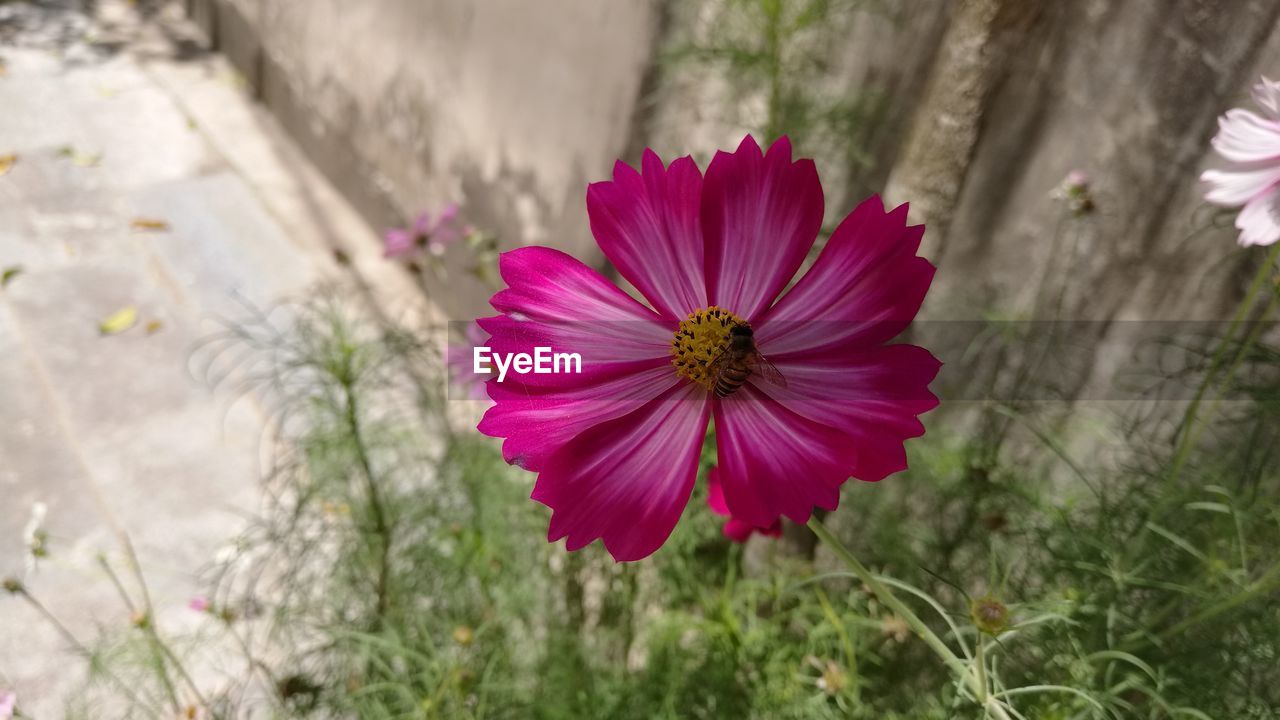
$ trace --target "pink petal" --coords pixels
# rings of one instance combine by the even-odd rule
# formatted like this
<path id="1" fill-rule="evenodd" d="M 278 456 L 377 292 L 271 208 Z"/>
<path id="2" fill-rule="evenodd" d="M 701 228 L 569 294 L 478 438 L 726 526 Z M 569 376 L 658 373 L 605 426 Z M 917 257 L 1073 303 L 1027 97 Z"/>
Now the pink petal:
<path id="1" fill-rule="evenodd" d="M 932 281 L 934 266 L 916 255 L 925 227 L 906 225 L 907 205 L 903 205 L 886 214 L 879 196 L 871 196 L 841 222 L 814 265 L 774 307 L 767 311 L 755 330 L 760 351 L 776 363 L 785 354 L 860 345 L 864 347 L 882 343 L 898 335 L 915 318 Z"/>
<path id="2" fill-rule="evenodd" d="M 690 382 L 674 388 L 630 414 L 588 429 L 553 455 L 539 476 L 531 497 L 553 509 L 548 537 L 551 542 L 565 537 L 568 550 L 576 550 L 600 538 L 616 561 L 640 560 L 656 551 L 671 533 L 688 502 L 694 484 L 700 452 L 706 430 L 709 404 L 705 391 Z"/>
<path id="3" fill-rule="evenodd" d="M 1280 122 L 1264 118 L 1248 110 L 1234 109 L 1227 112 L 1219 121 L 1219 131 L 1212 141 L 1212 145 L 1217 152 L 1226 159 L 1235 162 L 1254 162 L 1280 159 Z"/>
<path id="4" fill-rule="evenodd" d="M 723 535 L 733 541 L 739 543 L 745 543 L 756 530 L 752 525 L 741 520 L 730 518 L 724 524 L 722 528 Z M 780 523 L 777 524 L 780 532 Z"/>
<path id="5" fill-rule="evenodd" d="M 594 183 L 588 187 L 587 204 L 592 231 L 601 249 L 622 275 L 637 288 L 660 314 L 678 319 L 707 304 L 703 270 L 703 242 L 699 216 L 703 177 L 690 157 L 676 159 L 667 169 L 655 153 L 646 149 L 642 163 L 643 175 L 621 161 L 615 164 L 613 181 Z"/>
<path id="6" fill-rule="evenodd" d="M 816 238 L 823 220 L 823 192 L 812 160 L 791 161 L 791 145 L 786 137 L 778 139 L 764 156 L 752 136 L 746 136 L 734 154 L 718 152 L 706 172 L 701 216 L 706 245 L 706 278 L 709 301 L 749 321 L 756 319 L 793 277 Z"/>
<path id="7" fill-rule="evenodd" d="M 1274 190 L 1258 196 L 1245 205 L 1237 217 L 1235 226 L 1242 231 L 1239 238 L 1239 243 L 1244 246 L 1259 245 L 1270 245 L 1276 242 L 1280 237 L 1280 207 L 1276 206 L 1280 198 L 1280 191 Z"/>
<path id="8" fill-rule="evenodd" d="M 795 355 L 776 362 L 786 381 L 786 387 L 760 382 L 755 387 L 797 415 L 841 432 L 852 448 L 847 474 L 865 481 L 876 481 L 907 467 L 904 440 L 922 435 L 925 429 L 917 416 L 937 407 L 938 401 L 928 387 L 942 365 L 924 348 L 902 344 L 829 354 Z"/>
<path id="9" fill-rule="evenodd" d="M 411 228 L 412 232 L 415 236 L 424 236 L 430 233 L 432 226 L 430 213 L 426 212 L 422 212 L 416 216 Z"/>
<path id="10" fill-rule="evenodd" d="M 736 518 L 731 518 L 725 522 L 722 531 L 723 535 L 736 542 L 743 543 L 754 533 L 762 536 L 775 538 L 781 536 L 783 532 L 781 520 L 777 520 L 770 526 L 763 528 L 756 527 Z"/>
<path id="11" fill-rule="evenodd" d="M 436 219 L 434 225 L 430 226 L 429 230 L 434 232 L 446 226 L 453 225 L 457 219 L 460 208 L 457 203 L 449 203 L 441 210 Z M 426 214 L 422 214 L 424 219 L 428 217 Z"/>
<path id="12" fill-rule="evenodd" d="M 477 321 L 492 336 L 488 344 L 495 354 L 530 353 L 537 347 L 549 347 L 554 352 L 575 352 L 581 354 L 581 374 L 522 375 L 519 379 L 523 384 L 560 387 L 585 385 L 605 377 L 669 363 L 674 321 L 665 321 L 579 261 L 558 250 L 542 247 L 528 247 L 501 254 L 500 270 L 509 287 L 492 296 L 491 305 L 505 315 Z"/>
<path id="13" fill-rule="evenodd" d="M 728 506 L 733 516 L 756 527 L 770 527 L 782 514 L 797 523 L 806 523 L 815 505 L 830 510 L 837 506 L 840 486 L 849 476 L 858 454 L 851 436 L 798 415 L 747 384 L 734 394 L 715 403 L 715 420 L 719 469 Z"/>
<path id="14" fill-rule="evenodd" d="M 731 517 L 723 493 L 723 487 L 720 481 L 718 468 L 713 466 L 708 473 L 708 505 L 714 513 L 728 518 L 722 528 L 722 533 L 734 542 L 745 543 L 754 532 L 765 536 L 774 537 L 780 536 L 782 532 L 781 522 L 777 521 L 772 525 L 766 528 L 757 528 L 742 520 Z"/>
<path id="15" fill-rule="evenodd" d="M 1231 207 L 1241 206 L 1269 190 L 1280 183 L 1280 162 L 1255 162 L 1253 163 L 1231 163 L 1224 169 L 1204 171 L 1200 179 L 1209 186 L 1204 198 L 1211 203 Z"/>
<path id="16" fill-rule="evenodd" d="M 723 487 L 719 477 L 719 472 L 718 467 L 712 466 L 708 472 L 708 495 L 707 502 L 709 507 L 715 514 L 726 517 L 730 516 L 728 506 L 724 498 Z"/>
<path id="17" fill-rule="evenodd" d="M 585 430 L 635 411 L 669 390 L 680 381 L 668 362 L 645 371 L 625 374 L 581 387 L 549 390 L 508 381 L 504 383 L 489 382 L 489 397 L 496 402 L 486 413 L 478 428 L 485 435 L 506 438 L 502 447 L 505 461 L 530 470 L 540 470 L 554 453 Z"/>
<path id="18" fill-rule="evenodd" d="M 417 249 L 415 235 L 407 229 L 389 229 L 384 232 L 384 257 L 389 258 L 399 257 L 412 252 Z"/>

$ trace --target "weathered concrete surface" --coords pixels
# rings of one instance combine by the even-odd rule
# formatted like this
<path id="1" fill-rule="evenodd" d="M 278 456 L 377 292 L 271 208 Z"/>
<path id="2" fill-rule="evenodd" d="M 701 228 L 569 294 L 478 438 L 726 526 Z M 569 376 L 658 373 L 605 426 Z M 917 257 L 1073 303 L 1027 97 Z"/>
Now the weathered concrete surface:
<path id="1" fill-rule="evenodd" d="M 991 52 L 1003 58 L 987 101 L 964 112 L 981 123 L 946 227 L 929 242 L 930 253 L 940 261 L 941 304 L 973 314 L 989 306 L 1008 311 L 1026 307 L 1046 273 L 1073 280 L 1063 313 L 1071 319 L 1226 317 L 1240 287 L 1218 263 L 1232 255 L 1234 232 L 1212 233 L 1184 242 L 1194 229 L 1208 226 L 1196 177 L 1204 164 L 1214 162 L 1208 145 L 1218 115 L 1243 96 L 1262 70 L 1256 59 L 1280 40 L 1274 32 L 1280 7 L 1277 3 L 1188 1 L 1163 3 L 1102 2 L 1026 4 L 1013 32 L 994 26 Z M 1053 256 L 1065 208 L 1047 196 L 1068 170 L 1083 169 L 1093 177 L 1097 208 L 1066 255 Z M 942 125 L 951 111 L 943 97 L 917 110 L 918 124 Z M 914 154 L 907 149 L 895 179 L 928 171 L 909 164 Z M 968 287 L 945 280 L 949 276 L 969 278 Z"/>
<path id="2" fill-rule="evenodd" d="M 1247 98 L 1247 88 L 1264 72 L 1276 73 L 1278 3 L 1214 0 L 1041 2 L 1037 0 L 922 1 L 849 3 L 831 19 L 841 25 L 826 72 L 791 81 L 851 96 L 869 92 L 884 103 L 860 131 L 870 157 L 857 167 L 844 166 L 839 155 L 816 153 L 832 223 L 870 192 L 884 192 L 889 202 L 911 202 L 915 219 L 930 224 L 923 249 L 940 268 L 924 316 L 941 319 L 1028 315 L 1043 278 L 1071 276 L 1074 289 L 1063 310 L 1065 318 L 1210 318 L 1226 316 L 1241 291 L 1234 269 L 1232 231 L 1212 233 L 1184 243 L 1191 231 L 1209 225 L 1197 181 L 1200 168 L 1213 161 L 1208 142 L 1220 112 Z M 671 67 L 654 90 L 644 133 L 668 154 L 733 144 L 753 123 L 725 122 L 762 103 L 767 87 L 743 98 L 724 93 L 724 68 Z M 675 3 L 665 42 L 668 48 L 704 37 L 733 5 L 722 0 Z M 1086 170 L 1095 180 L 1098 211 L 1065 232 L 1066 206 L 1049 195 L 1072 169 Z M 1081 236 L 1071 255 L 1059 250 Z"/>
<path id="3" fill-rule="evenodd" d="M 1204 226 L 1195 177 L 1207 159 L 1214 118 L 1267 67 L 1259 59 L 1276 50 L 1277 3 L 1182 0 L 1167 3 L 1094 0 L 1073 3 L 923 0 L 916 2 L 849 2 L 833 17 L 826 69 L 803 82 L 838 96 L 874 95 L 879 107 L 858 131 L 866 155 L 854 166 L 841 155 L 818 154 L 832 221 L 871 191 L 886 191 L 890 201 L 913 201 L 918 217 L 932 223 L 925 250 L 941 267 L 926 316 L 971 318 L 1028 313 L 1044 277 L 1071 272 L 1088 291 L 1067 299 L 1066 317 L 1221 317 L 1239 294 L 1236 279 L 1221 266 L 1206 276 L 1205 253 L 1219 259 L 1231 253 L 1229 232 L 1179 245 L 1195 226 Z M 585 183 L 608 176 L 610 161 L 650 144 L 669 155 L 691 152 L 701 159 L 741 138 L 766 88 L 754 97 L 728 94 L 722 69 L 664 62 L 661 53 L 713 29 L 735 11 L 724 0 L 546 3 L 378 0 L 357 5 L 329 0 L 300 5 L 279 0 L 187 0 L 189 9 L 306 149 L 375 225 L 391 224 L 421 208 L 461 199 L 468 218 L 501 234 L 508 245 L 551 243 L 597 264 L 603 261 L 587 234 L 582 198 Z M 1069 169 L 1086 169 L 1096 179 L 1098 205 L 1071 256 L 1054 255 L 1065 208 L 1048 196 Z M 443 293 L 452 315 L 483 310 L 483 288 L 457 285 Z"/>
<path id="4" fill-rule="evenodd" d="M 656 3 L 583 0 L 531 3 L 520 0 L 374 0 L 358 3 L 335 0 L 190 0 L 192 14 L 257 89 L 259 97 L 375 226 L 400 225 L 419 210 L 457 201 L 470 221 L 504 238 L 509 245 L 548 243 L 592 258 L 593 248 L 584 211 L 585 184 L 608 175 L 614 161 L 631 142 L 632 115 L 651 54 L 657 20 Z M 489 290 L 463 282 L 431 291 L 459 318 L 480 313 Z"/>
<path id="5" fill-rule="evenodd" d="M 180 631 L 201 621 L 184 604 L 199 588 L 194 577 L 255 507 L 265 412 L 254 398 L 214 394 L 188 371 L 193 349 L 214 327 L 214 317 L 243 317 L 244 302 L 264 306 L 305 292 L 314 282 L 343 274 L 331 251 L 343 247 L 369 283 L 369 293 L 395 314 L 426 312 L 404 274 L 378 257 L 377 237 L 242 90 L 231 67 L 214 56 L 192 53 L 188 27 L 162 12 L 158 22 L 139 24 L 137 11 L 122 3 L 100 3 L 98 23 L 72 11 L 38 11 L 25 4 L 0 5 L 0 55 L 7 69 L 0 86 L 0 156 L 16 152 L 19 161 L 0 180 L 0 266 L 23 268 L 0 293 L 0 576 L 19 578 L 82 639 L 93 640 L 97 626 L 127 628 L 128 614 L 95 561 L 100 552 L 122 571 L 127 568 L 116 532 L 128 531 L 142 561 L 162 625 Z M 14 687 L 28 716 L 59 717 L 62 702 L 85 675 L 56 632 L 18 599 L 0 595 L 0 686 Z M 50 558 L 28 573 L 22 534 L 34 502 L 47 503 Z M 139 309 L 139 325 L 117 336 L 102 336 L 97 326 L 106 315 L 131 304 Z M 137 232 L 130 225 L 138 217 L 165 219 L 171 227 L 164 232 Z M 59 151 L 66 146 L 101 159 L 95 166 L 80 165 Z"/>

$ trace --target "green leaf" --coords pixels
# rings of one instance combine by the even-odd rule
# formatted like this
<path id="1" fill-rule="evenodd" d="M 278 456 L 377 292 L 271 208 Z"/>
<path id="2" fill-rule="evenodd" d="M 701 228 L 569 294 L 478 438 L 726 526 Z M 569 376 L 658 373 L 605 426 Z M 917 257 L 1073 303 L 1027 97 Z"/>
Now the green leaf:
<path id="1" fill-rule="evenodd" d="M 91 167 L 96 166 L 100 163 L 102 156 L 100 153 L 91 153 L 79 150 L 71 146 L 65 146 L 59 149 L 59 154 L 71 160 L 72 163 L 81 167 Z"/>
<path id="2" fill-rule="evenodd" d="M 1184 505 L 1184 508 L 1190 510 L 1197 510 L 1221 513 L 1224 514 L 1231 514 L 1232 512 L 1229 506 L 1221 503 L 1207 502 L 1192 502 Z"/>

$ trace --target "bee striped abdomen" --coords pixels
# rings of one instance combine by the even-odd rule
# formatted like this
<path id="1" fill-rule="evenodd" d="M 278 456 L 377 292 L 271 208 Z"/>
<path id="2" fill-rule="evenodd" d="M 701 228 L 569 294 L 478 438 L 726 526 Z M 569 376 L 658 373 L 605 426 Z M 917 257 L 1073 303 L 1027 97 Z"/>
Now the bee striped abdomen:
<path id="1" fill-rule="evenodd" d="M 735 364 L 724 369 L 717 379 L 714 390 L 717 397 L 725 398 L 737 391 L 746 381 L 750 374 L 750 369 L 744 364 Z"/>

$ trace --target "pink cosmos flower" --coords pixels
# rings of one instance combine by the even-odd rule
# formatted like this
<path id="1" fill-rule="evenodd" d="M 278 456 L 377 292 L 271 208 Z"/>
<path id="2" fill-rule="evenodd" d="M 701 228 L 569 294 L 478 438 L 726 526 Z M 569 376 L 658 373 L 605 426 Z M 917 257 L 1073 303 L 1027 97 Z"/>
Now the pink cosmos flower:
<path id="1" fill-rule="evenodd" d="M 458 221 L 459 207 L 455 202 L 444 207 L 433 223 L 430 213 L 425 212 L 418 214 L 410 228 L 387 229 L 384 233 L 384 257 L 390 258 L 399 257 L 419 252 L 424 248 L 434 256 L 441 256 L 449 246 L 466 236 L 469 229 Z"/>
<path id="2" fill-rule="evenodd" d="M 719 479 L 718 468 L 712 467 L 708 473 L 708 494 L 707 503 L 711 510 L 718 515 L 728 517 L 722 529 L 724 535 L 735 542 L 745 543 L 753 533 L 757 532 L 764 536 L 771 537 L 779 537 L 782 533 L 781 520 L 776 520 L 774 524 L 766 528 L 757 528 L 739 519 L 732 517 L 724 497 L 723 489 Z"/>
<path id="3" fill-rule="evenodd" d="M 689 500 L 708 423 L 714 417 L 723 498 L 733 517 L 755 528 L 771 528 L 781 515 L 804 524 L 815 506 L 834 510 L 841 485 L 851 476 L 872 482 L 907 467 L 903 441 L 925 432 L 917 416 L 938 404 L 928 386 L 941 365 L 926 349 L 904 344 L 885 345 L 915 318 L 935 269 L 916 253 L 925 228 L 907 225 L 906 205 L 886 213 L 878 196 L 864 202 L 838 226 L 811 269 L 783 294 L 823 227 L 823 192 L 812 160 L 793 161 L 790 142 L 782 137 L 765 154 L 749 135 L 734 153 L 718 152 L 704 175 L 689 156 L 665 165 L 653 151 L 645 151 L 640 172 L 619 161 L 612 181 L 590 185 L 586 200 L 593 234 L 607 258 L 650 304 L 644 306 L 574 257 L 547 247 L 523 247 L 500 256 L 500 271 L 507 285 L 490 300 L 499 315 L 481 320 L 493 354 L 531 353 L 539 346 L 581 354 L 581 373 L 522 374 L 487 383 L 493 405 L 479 424 L 480 432 L 502 438 L 505 459 L 538 474 L 531 498 L 552 508 L 548 537 L 576 550 L 599 538 L 619 562 L 644 558 L 664 544 Z M 719 398 L 708 366 L 726 348 L 733 327 L 751 326 L 756 347 L 786 380 L 784 386 L 754 371 L 734 394 Z"/>
<path id="4" fill-rule="evenodd" d="M 17 695 L 11 691 L 0 691 L 0 720 L 8 720 L 14 717 L 16 710 Z"/>
<path id="5" fill-rule="evenodd" d="M 1208 187 L 1205 197 L 1208 202 L 1227 207 L 1244 207 L 1237 217 L 1235 225 L 1240 230 L 1239 243 L 1245 246 L 1274 244 L 1280 237 L 1280 82 L 1273 82 L 1264 77 L 1253 89 L 1253 99 L 1262 109 L 1262 114 L 1239 108 L 1230 110 L 1219 119 L 1219 130 L 1211 145 L 1227 162 L 1224 168 L 1204 172 L 1200 178 Z"/>

